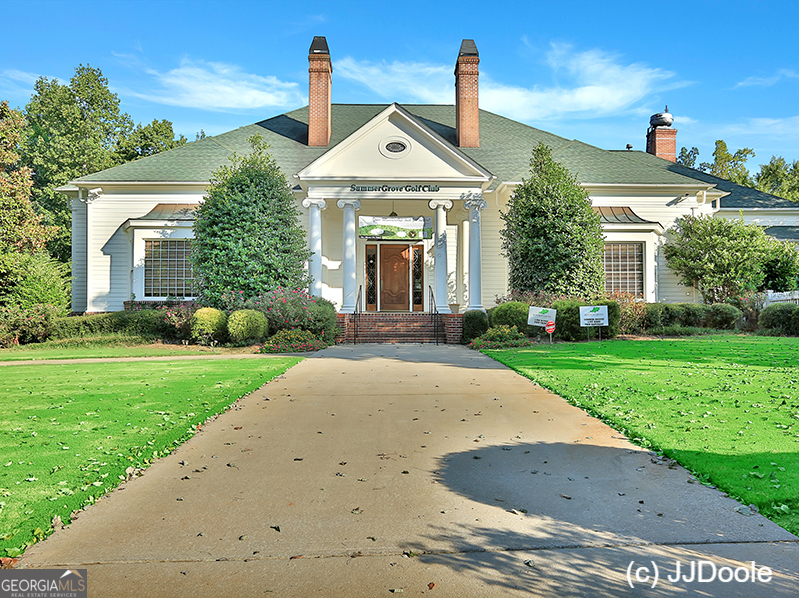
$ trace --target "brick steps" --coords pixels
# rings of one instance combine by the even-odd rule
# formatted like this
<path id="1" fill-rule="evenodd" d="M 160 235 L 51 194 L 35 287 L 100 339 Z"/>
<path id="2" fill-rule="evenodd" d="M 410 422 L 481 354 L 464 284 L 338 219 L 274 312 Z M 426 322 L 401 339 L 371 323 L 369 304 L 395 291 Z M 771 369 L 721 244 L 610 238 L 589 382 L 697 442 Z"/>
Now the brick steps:
<path id="1" fill-rule="evenodd" d="M 338 314 L 339 332 L 337 342 L 344 343 L 436 343 L 436 326 L 430 313 L 362 313 L 357 316 L 353 314 Z M 438 343 L 460 343 L 462 320 L 460 314 L 441 314 L 439 321 Z M 354 337 L 357 326 L 357 339 Z"/>

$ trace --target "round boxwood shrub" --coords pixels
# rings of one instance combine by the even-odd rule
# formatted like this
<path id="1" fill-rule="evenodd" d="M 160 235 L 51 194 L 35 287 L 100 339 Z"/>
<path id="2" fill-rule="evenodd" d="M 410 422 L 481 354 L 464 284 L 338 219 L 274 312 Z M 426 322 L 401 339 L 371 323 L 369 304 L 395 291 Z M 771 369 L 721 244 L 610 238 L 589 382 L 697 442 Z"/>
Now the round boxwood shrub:
<path id="1" fill-rule="evenodd" d="M 321 339 L 328 344 L 334 344 L 337 330 L 337 318 L 335 306 L 329 300 L 318 297 L 314 297 L 311 303 L 308 304 L 307 309 L 308 321 L 307 326 L 303 326 L 317 338 Z"/>
<path id="2" fill-rule="evenodd" d="M 527 331 L 528 327 L 528 323 L 529 305 L 522 302 L 511 301 L 498 305 L 493 309 L 491 323 L 491 327 L 504 326 L 515 326 L 517 330 L 523 333 Z"/>
<path id="3" fill-rule="evenodd" d="M 796 304 L 784 302 L 771 304 L 760 313 L 758 320 L 758 326 L 759 330 L 776 334 L 786 335 L 791 333 L 791 322 L 794 312 L 799 308 Z"/>
<path id="4" fill-rule="evenodd" d="M 480 310 L 471 310 L 465 312 L 463 316 L 463 341 L 467 343 L 485 333 L 489 328 L 488 315 L 484 312 Z"/>
<path id="5" fill-rule="evenodd" d="M 224 312 L 215 308 L 205 307 L 200 309 L 192 316 L 191 329 L 192 338 L 197 341 L 203 343 L 208 343 L 212 341 L 219 341 L 223 340 L 226 334 L 226 330 L 227 318 Z"/>
<path id="6" fill-rule="evenodd" d="M 683 303 L 678 305 L 683 311 L 679 323 L 685 326 L 706 327 L 711 326 L 712 317 L 710 305 L 705 304 Z"/>
<path id="7" fill-rule="evenodd" d="M 645 329 L 650 329 L 657 328 L 662 326 L 662 317 L 665 305 L 660 303 L 646 303 L 645 324 Z"/>
<path id="8" fill-rule="evenodd" d="M 708 324 L 711 328 L 722 329 L 734 329 L 742 316 L 741 310 L 732 305 L 720 303 L 710 305 L 710 315 Z"/>
<path id="9" fill-rule="evenodd" d="M 232 343 L 243 343 L 247 341 L 260 341 L 265 335 L 268 325 L 266 317 L 260 311 L 249 309 L 234 311 L 227 320 L 227 329 L 229 338 Z"/>

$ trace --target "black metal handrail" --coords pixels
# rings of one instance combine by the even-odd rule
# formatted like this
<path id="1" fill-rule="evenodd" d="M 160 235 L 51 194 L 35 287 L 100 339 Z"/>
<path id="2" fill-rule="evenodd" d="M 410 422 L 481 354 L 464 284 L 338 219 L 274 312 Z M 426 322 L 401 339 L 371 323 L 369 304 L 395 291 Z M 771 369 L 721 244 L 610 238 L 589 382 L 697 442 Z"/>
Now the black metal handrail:
<path id="1" fill-rule="evenodd" d="M 360 321 L 360 317 L 362 310 L 362 285 L 359 285 L 359 288 L 357 298 L 353 315 L 353 344 L 357 344 L 358 336 L 358 330 Z"/>
<path id="2" fill-rule="evenodd" d="M 429 301 L 431 320 L 434 330 L 436 345 L 439 345 L 440 337 L 443 327 L 443 322 L 441 314 L 438 312 L 435 300 L 435 298 L 432 286 L 429 285 Z"/>

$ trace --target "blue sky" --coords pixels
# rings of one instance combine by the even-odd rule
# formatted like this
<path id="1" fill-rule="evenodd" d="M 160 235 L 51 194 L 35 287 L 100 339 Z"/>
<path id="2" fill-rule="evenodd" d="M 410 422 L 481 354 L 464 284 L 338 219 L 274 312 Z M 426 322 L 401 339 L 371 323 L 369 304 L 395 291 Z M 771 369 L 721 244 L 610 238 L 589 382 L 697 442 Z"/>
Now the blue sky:
<path id="1" fill-rule="evenodd" d="M 136 123 L 165 118 L 173 122 L 175 131 L 193 140 L 199 129 L 214 135 L 302 106 L 307 102 L 307 52 L 314 34 L 327 36 L 333 64 L 333 101 L 339 103 L 454 103 L 453 69 L 462 38 L 474 39 L 480 53 L 480 106 L 550 132 L 607 149 L 644 149 L 649 116 L 668 105 L 675 118 L 678 146 L 699 147 L 701 161 L 711 161 L 715 139 L 724 139 L 732 150 L 751 146 L 758 154 L 749 164 L 753 172 L 773 155 L 799 160 L 799 2 L 789 1 L 551 1 L 302 1 L 73 1 L 3 0 L 4 29 L 0 45 L 0 97 L 15 107 L 25 107 L 37 76 L 68 80 L 80 63 L 100 68 Z"/>

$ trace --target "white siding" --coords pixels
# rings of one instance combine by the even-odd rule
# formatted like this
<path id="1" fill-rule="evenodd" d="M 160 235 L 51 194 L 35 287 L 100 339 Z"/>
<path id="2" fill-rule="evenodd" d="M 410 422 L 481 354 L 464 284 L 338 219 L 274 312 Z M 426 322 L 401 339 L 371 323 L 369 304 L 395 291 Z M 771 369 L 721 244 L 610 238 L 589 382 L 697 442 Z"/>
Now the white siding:
<path id="1" fill-rule="evenodd" d="M 86 252 L 87 243 L 86 238 L 86 204 L 75 198 L 72 202 L 72 240 L 72 312 L 82 312 L 86 310 L 86 291 L 87 285 Z"/>

